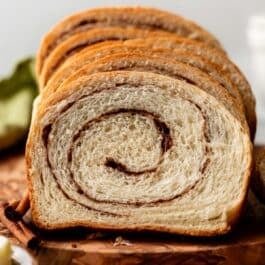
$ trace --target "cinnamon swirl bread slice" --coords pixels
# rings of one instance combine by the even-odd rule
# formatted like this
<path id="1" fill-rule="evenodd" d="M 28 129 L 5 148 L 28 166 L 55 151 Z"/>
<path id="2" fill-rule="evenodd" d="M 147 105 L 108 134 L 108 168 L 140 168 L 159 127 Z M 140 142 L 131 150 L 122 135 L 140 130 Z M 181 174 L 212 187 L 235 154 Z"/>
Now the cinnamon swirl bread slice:
<path id="1" fill-rule="evenodd" d="M 75 76 L 65 81 L 49 99 L 40 101 L 29 135 L 26 152 L 27 170 L 30 189 L 32 216 L 36 225 L 45 229 L 51 229 L 80 226 L 106 229 L 153 230 L 192 235 L 215 235 L 227 232 L 237 219 L 245 197 L 250 174 L 252 146 L 248 134 L 238 119 L 221 103 L 227 98 L 221 91 L 218 100 L 195 85 L 180 79 L 175 79 L 152 73 L 131 71 L 104 72 L 89 75 L 81 71 Z"/>
<path id="2" fill-rule="evenodd" d="M 123 40 L 139 38 L 150 37 L 160 37 L 165 36 L 169 37 L 174 35 L 166 32 L 160 31 L 151 31 L 142 29 L 138 29 L 130 28 L 126 29 L 117 27 L 109 27 L 107 28 L 100 28 L 78 33 L 68 38 L 63 42 L 56 46 L 56 47 L 50 54 L 45 61 L 41 72 L 39 78 L 40 87 L 43 88 L 47 82 L 52 76 L 64 61 L 75 54 L 79 51 L 91 45 L 100 43 L 101 42 L 109 40 Z"/>
<path id="3" fill-rule="evenodd" d="M 191 21 L 179 16 L 163 11 L 151 8 L 137 7 L 120 7 L 118 8 L 101 8 L 83 11 L 68 17 L 58 24 L 44 37 L 38 54 L 37 63 L 37 73 L 40 74 L 45 61 L 53 50 L 62 42 L 75 34 L 97 28 L 113 27 L 131 28 L 131 27 L 153 31 L 164 31 L 176 34 L 185 37 L 202 41 L 208 44 L 208 45 L 222 49 L 220 44 L 213 35 Z"/>
<path id="4" fill-rule="evenodd" d="M 126 41 L 126 43 L 134 44 L 141 44 L 149 47 L 175 49 L 179 49 L 183 50 L 188 51 L 201 56 L 205 58 L 211 62 L 220 66 L 222 70 L 226 72 L 229 77 L 236 87 L 238 88 L 242 98 L 245 109 L 246 117 L 251 131 L 252 141 L 255 137 L 257 118 L 256 120 L 255 102 L 255 98 L 252 91 L 250 86 L 247 80 L 243 74 L 237 66 L 226 56 L 218 50 L 210 47 L 202 43 L 196 42 L 188 39 L 177 37 L 168 37 L 164 38 L 156 38 L 132 40 Z"/>
<path id="5" fill-rule="evenodd" d="M 126 57 L 130 58 L 130 55 L 138 56 L 141 63 L 143 57 L 149 56 L 153 58 L 155 57 L 160 58 L 167 58 L 181 62 L 190 65 L 199 69 L 208 75 L 212 79 L 225 88 L 232 97 L 242 112 L 244 112 L 244 107 L 242 99 L 237 87 L 233 83 L 225 72 L 219 66 L 200 56 L 187 51 L 183 51 L 182 49 L 176 49 L 172 50 L 163 48 L 146 48 L 149 46 L 139 45 L 134 45 L 126 44 L 121 41 L 114 41 L 110 42 L 104 42 L 99 45 L 93 45 L 88 47 L 66 60 L 64 64 L 57 70 L 42 92 L 44 98 L 55 92 L 62 82 L 76 71 L 85 66 L 90 65 L 105 57 L 112 55 L 117 55 L 114 60 L 119 60 L 119 53 L 121 60 L 126 61 Z M 126 67 L 126 70 L 132 70 L 138 67 L 137 66 L 136 57 L 134 62 L 125 62 L 125 65 L 120 67 Z M 140 65 L 142 69 L 148 70 L 151 66 L 146 62 L 146 65 Z M 163 66 L 156 65 L 156 69 L 165 68 L 167 64 L 162 60 Z M 124 64 L 122 61 L 120 65 Z"/>

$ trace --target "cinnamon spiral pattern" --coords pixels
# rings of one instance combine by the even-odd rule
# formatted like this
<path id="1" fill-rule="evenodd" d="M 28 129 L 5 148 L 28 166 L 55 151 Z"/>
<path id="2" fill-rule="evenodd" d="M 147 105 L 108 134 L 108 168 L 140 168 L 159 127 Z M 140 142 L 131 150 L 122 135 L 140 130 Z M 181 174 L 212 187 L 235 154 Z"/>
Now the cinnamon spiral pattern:
<path id="1" fill-rule="evenodd" d="M 69 180 L 74 182 L 77 193 L 84 195 L 87 199 L 99 202 L 131 204 L 140 205 L 164 201 L 170 201 L 193 187 L 198 180 L 197 178 L 190 184 L 174 194 L 166 194 L 160 199 L 160 192 L 155 185 L 156 179 L 160 179 L 161 175 L 160 171 L 162 167 L 165 154 L 173 145 L 173 141 L 170 134 L 170 130 L 166 124 L 153 114 L 142 110 L 130 109 L 118 109 L 118 110 L 107 113 L 85 123 L 83 127 L 76 132 L 71 140 L 70 148 L 67 153 L 68 163 Z M 91 165 L 88 172 L 80 171 L 75 160 L 82 155 L 83 150 L 81 148 L 82 143 L 87 142 L 93 146 L 93 142 L 99 139 L 91 139 L 92 134 L 97 138 L 109 139 L 109 145 L 114 145 L 110 152 L 99 153 L 98 162 L 94 155 L 88 161 L 82 160 L 82 163 Z M 100 188 L 100 184 L 103 180 L 99 178 L 93 186 L 98 192 L 94 195 L 90 184 L 95 175 L 90 173 L 95 171 L 102 170 L 103 166 L 108 167 L 101 173 L 108 176 L 116 182 L 117 190 L 113 190 L 111 194 L 107 194 L 108 186 Z M 135 141 L 139 141 L 142 131 L 137 131 L 137 127 L 142 128 L 145 124 L 149 125 L 152 132 L 152 136 L 151 140 L 141 142 L 138 148 L 135 145 Z M 137 185 L 137 179 L 142 175 L 147 175 L 143 181 L 141 178 L 141 186 L 145 180 L 145 186 L 153 182 L 152 188 L 148 190 L 148 194 L 140 194 Z M 112 129 L 113 125 L 117 120 L 121 120 L 121 127 L 127 128 L 122 135 Z M 129 146 L 135 153 L 124 153 L 121 139 L 125 137 L 129 142 Z M 206 156 L 199 165 L 199 178 L 205 170 L 209 161 Z M 137 154 L 142 152 L 142 148 L 145 152 L 146 156 L 150 157 L 149 161 L 142 163 Z M 118 198 L 108 201 L 107 197 L 115 198 L 118 193 L 123 194 L 125 191 L 127 195 L 126 198 Z M 59 177 L 53 173 L 58 185 L 62 187 L 65 183 L 61 183 Z M 44 141 L 47 142 L 49 135 L 46 128 L 44 130 Z M 96 133 L 99 123 L 102 128 L 103 133 Z M 130 143 L 129 137 L 130 138 L 133 131 L 135 139 Z M 205 145 L 203 154 L 207 155 L 208 150 Z M 108 132 L 108 138 L 104 135 L 107 129 Z M 205 126 L 205 121 L 202 115 L 203 122 L 202 126 Z M 206 134 L 201 137 L 206 141 Z M 50 166 L 53 167 L 48 157 Z M 49 155 L 49 150 L 47 145 L 47 151 Z M 119 158 L 124 161 L 120 163 Z M 84 179 L 88 183 L 83 183 Z M 165 191 L 167 187 L 163 187 Z M 153 194 L 150 199 L 150 194 Z M 130 124 L 128 129 L 128 123 Z M 116 152 L 121 155 L 117 155 Z"/>
<path id="2" fill-rule="evenodd" d="M 115 229 L 148 229 L 198 235 L 206 235 L 227 232 L 234 220 L 232 212 L 241 205 L 246 192 L 237 188 L 239 184 L 244 186 L 248 181 L 249 169 L 251 161 L 250 157 L 251 147 L 248 134 L 241 122 L 218 100 L 193 84 L 181 79 L 166 77 L 155 73 L 117 71 L 91 74 L 80 72 L 62 84 L 54 94 L 39 103 L 33 122 L 27 146 L 27 162 L 29 181 L 31 188 L 32 211 L 34 222 L 41 227 L 49 229 L 81 225 L 85 226 Z M 63 210 L 64 218 L 60 218 Z"/>

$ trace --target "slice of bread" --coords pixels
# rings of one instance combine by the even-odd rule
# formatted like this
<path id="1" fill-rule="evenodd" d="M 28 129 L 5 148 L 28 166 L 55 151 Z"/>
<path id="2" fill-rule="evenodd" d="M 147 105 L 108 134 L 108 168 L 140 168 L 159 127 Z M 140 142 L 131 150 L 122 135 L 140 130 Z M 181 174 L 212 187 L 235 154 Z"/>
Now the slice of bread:
<path id="1" fill-rule="evenodd" d="M 256 116 L 255 105 L 256 107 L 255 99 L 250 86 L 247 80 L 243 74 L 235 64 L 226 56 L 218 50 L 210 47 L 202 43 L 192 41 L 188 39 L 176 37 L 169 37 L 161 38 L 153 38 L 134 40 L 130 40 L 126 43 L 133 44 L 142 44 L 150 47 L 161 48 L 176 49 L 180 49 L 188 51 L 201 56 L 205 58 L 211 62 L 216 64 L 220 66 L 222 70 L 226 72 L 233 83 L 238 88 L 244 103 L 245 111 L 247 119 L 251 132 L 252 140 L 255 138 L 256 126 L 257 121 Z"/>
<path id="2" fill-rule="evenodd" d="M 104 42 L 99 45 L 93 45 L 88 47 L 74 55 L 69 57 L 54 74 L 46 86 L 42 89 L 43 97 L 46 97 L 55 92 L 61 83 L 68 77 L 76 71 L 83 67 L 83 66 L 92 64 L 105 57 L 111 55 L 119 54 L 130 55 L 147 56 L 165 58 L 178 61 L 192 66 L 198 68 L 224 87 L 233 98 L 241 111 L 244 112 L 244 107 L 242 99 L 238 89 L 229 78 L 225 71 L 222 70 L 219 66 L 200 56 L 187 51 L 183 51 L 182 49 L 176 50 L 178 49 L 173 50 L 162 48 L 146 48 L 149 46 L 139 45 L 125 45 L 125 43 L 121 41 L 113 41 L 111 42 Z M 130 67 L 126 67 L 127 71 Z M 148 68 L 147 64 L 146 70 Z"/>
<path id="3" fill-rule="evenodd" d="M 58 90 L 47 99 L 42 99 L 38 105 L 28 139 L 26 151 L 27 171 L 30 190 L 31 207 L 33 220 L 37 226 L 46 229 L 53 229 L 80 226 L 116 230 L 153 230 L 184 234 L 205 236 L 222 234 L 228 231 L 237 219 L 246 195 L 252 161 L 252 145 L 248 134 L 242 124 L 222 103 L 227 99 L 222 89 L 217 99 L 196 85 L 183 80 L 147 72 L 129 71 L 102 72 L 89 75 L 85 72 L 79 71 L 60 86 Z"/>
<path id="4" fill-rule="evenodd" d="M 52 76 L 53 74 L 60 66 L 65 60 L 79 51 L 91 45 L 99 43 L 103 41 L 110 40 L 123 40 L 139 38 L 152 37 L 171 37 L 175 35 L 162 31 L 151 31 L 142 29 L 130 28 L 126 29 L 117 27 L 111 27 L 107 28 L 100 28 L 78 33 L 68 38 L 57 46 L 50 54 L 45 61 L 44 65 L 39 78 L 40 88 L 44 87 L 47 82 Z"/>
<path id="5" fill-rule="evenodd" d="M 83 11 L 68 17 L 56 25 L 43 39 L 38 55 L 37 62 L 37 73 L 40 74 L 45 61 L 51 52 L 62 42 L 75 34 L 97 28 L 112 27 L 117 27 L 128 28 L 132 27 L 154 31 L 164 31 L 176 34 L 185 37 L 202 41 L 208 44 L 208 45 L 222 49 L 220 44 L 213 35 L 191 21 L 171 13 L 152 8 L 136 7 L 121 7 L 119 8 L 101 8 Z"/>

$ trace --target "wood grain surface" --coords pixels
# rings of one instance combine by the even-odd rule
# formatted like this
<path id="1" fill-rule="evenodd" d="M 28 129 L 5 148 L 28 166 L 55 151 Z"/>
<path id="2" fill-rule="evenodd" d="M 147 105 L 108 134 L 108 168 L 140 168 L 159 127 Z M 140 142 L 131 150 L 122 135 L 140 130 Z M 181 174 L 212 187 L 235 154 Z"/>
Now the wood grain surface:
<path id="1" fill-rule="evenodd" d="M 115 233 L 97 233 L 85 230 L 82 230 L 77 233 L 68 231 L 64 231 L 59 234 L 45 236 L 44 244 L 40 250 L 34 254 L 39 263 L 45 265 L 58 265 L 62 264 L 71 265 L 101 265 L 114 264 L 131 265 L 136 264 L 193 265 L 265 265 L 265 225 L 246 221 L 239 224 L 233 232 L 227 236 L 209 239 L 205 238 L 188 238 L 177 236 L 155 233 L 125 234 Z M 7 200 L 20 199 L 26 188 L 26 181 L 23 152 L 16 152 L 3 155 L 0 159 L 0 200 Z M 0 233 L 11 237 L 8 231 L 0 224 Z M 17 242 L 12 238 L 15 243 Z"/>

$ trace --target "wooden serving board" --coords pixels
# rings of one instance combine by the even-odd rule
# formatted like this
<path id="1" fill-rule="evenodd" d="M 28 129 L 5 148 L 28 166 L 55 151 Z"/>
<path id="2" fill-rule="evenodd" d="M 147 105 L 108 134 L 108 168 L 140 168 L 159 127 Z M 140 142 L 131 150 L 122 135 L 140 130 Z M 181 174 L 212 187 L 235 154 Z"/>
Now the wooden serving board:
<path id="1" fill-rule="evenodd" d="M 147 233 L 135 234 L 106 234 L 99 238 L 91 239 L 91 232 L 86 231 L 80 239 L 80 234 L 76 236 L 63 235 L 63 237 L 49 237 L 49 240 L 46 239 L 43 246 L 38 252 L 34 254 L 39 263 L 45 265 L 57 265 L 64 264 L 87 265 L 122 264 L 126 265 L 141 264 L 157 264 L 170 265 L 170 264 L 189 265 L 265 265 L 265 225 L 247 222 L 238 225 L 234 232 L 226 236 L 212 239 L 202 238 L 188 238 L 156 233 L 156 234 Z M 26 187 L 26 180 L 24 166 L 24 159 L 23 152 L 8 153 L 0 158 L 0 200 L 20 199 Z M 14 240 L 5 228 L 0 223 L 0 233 L 9 236 Z"/>

